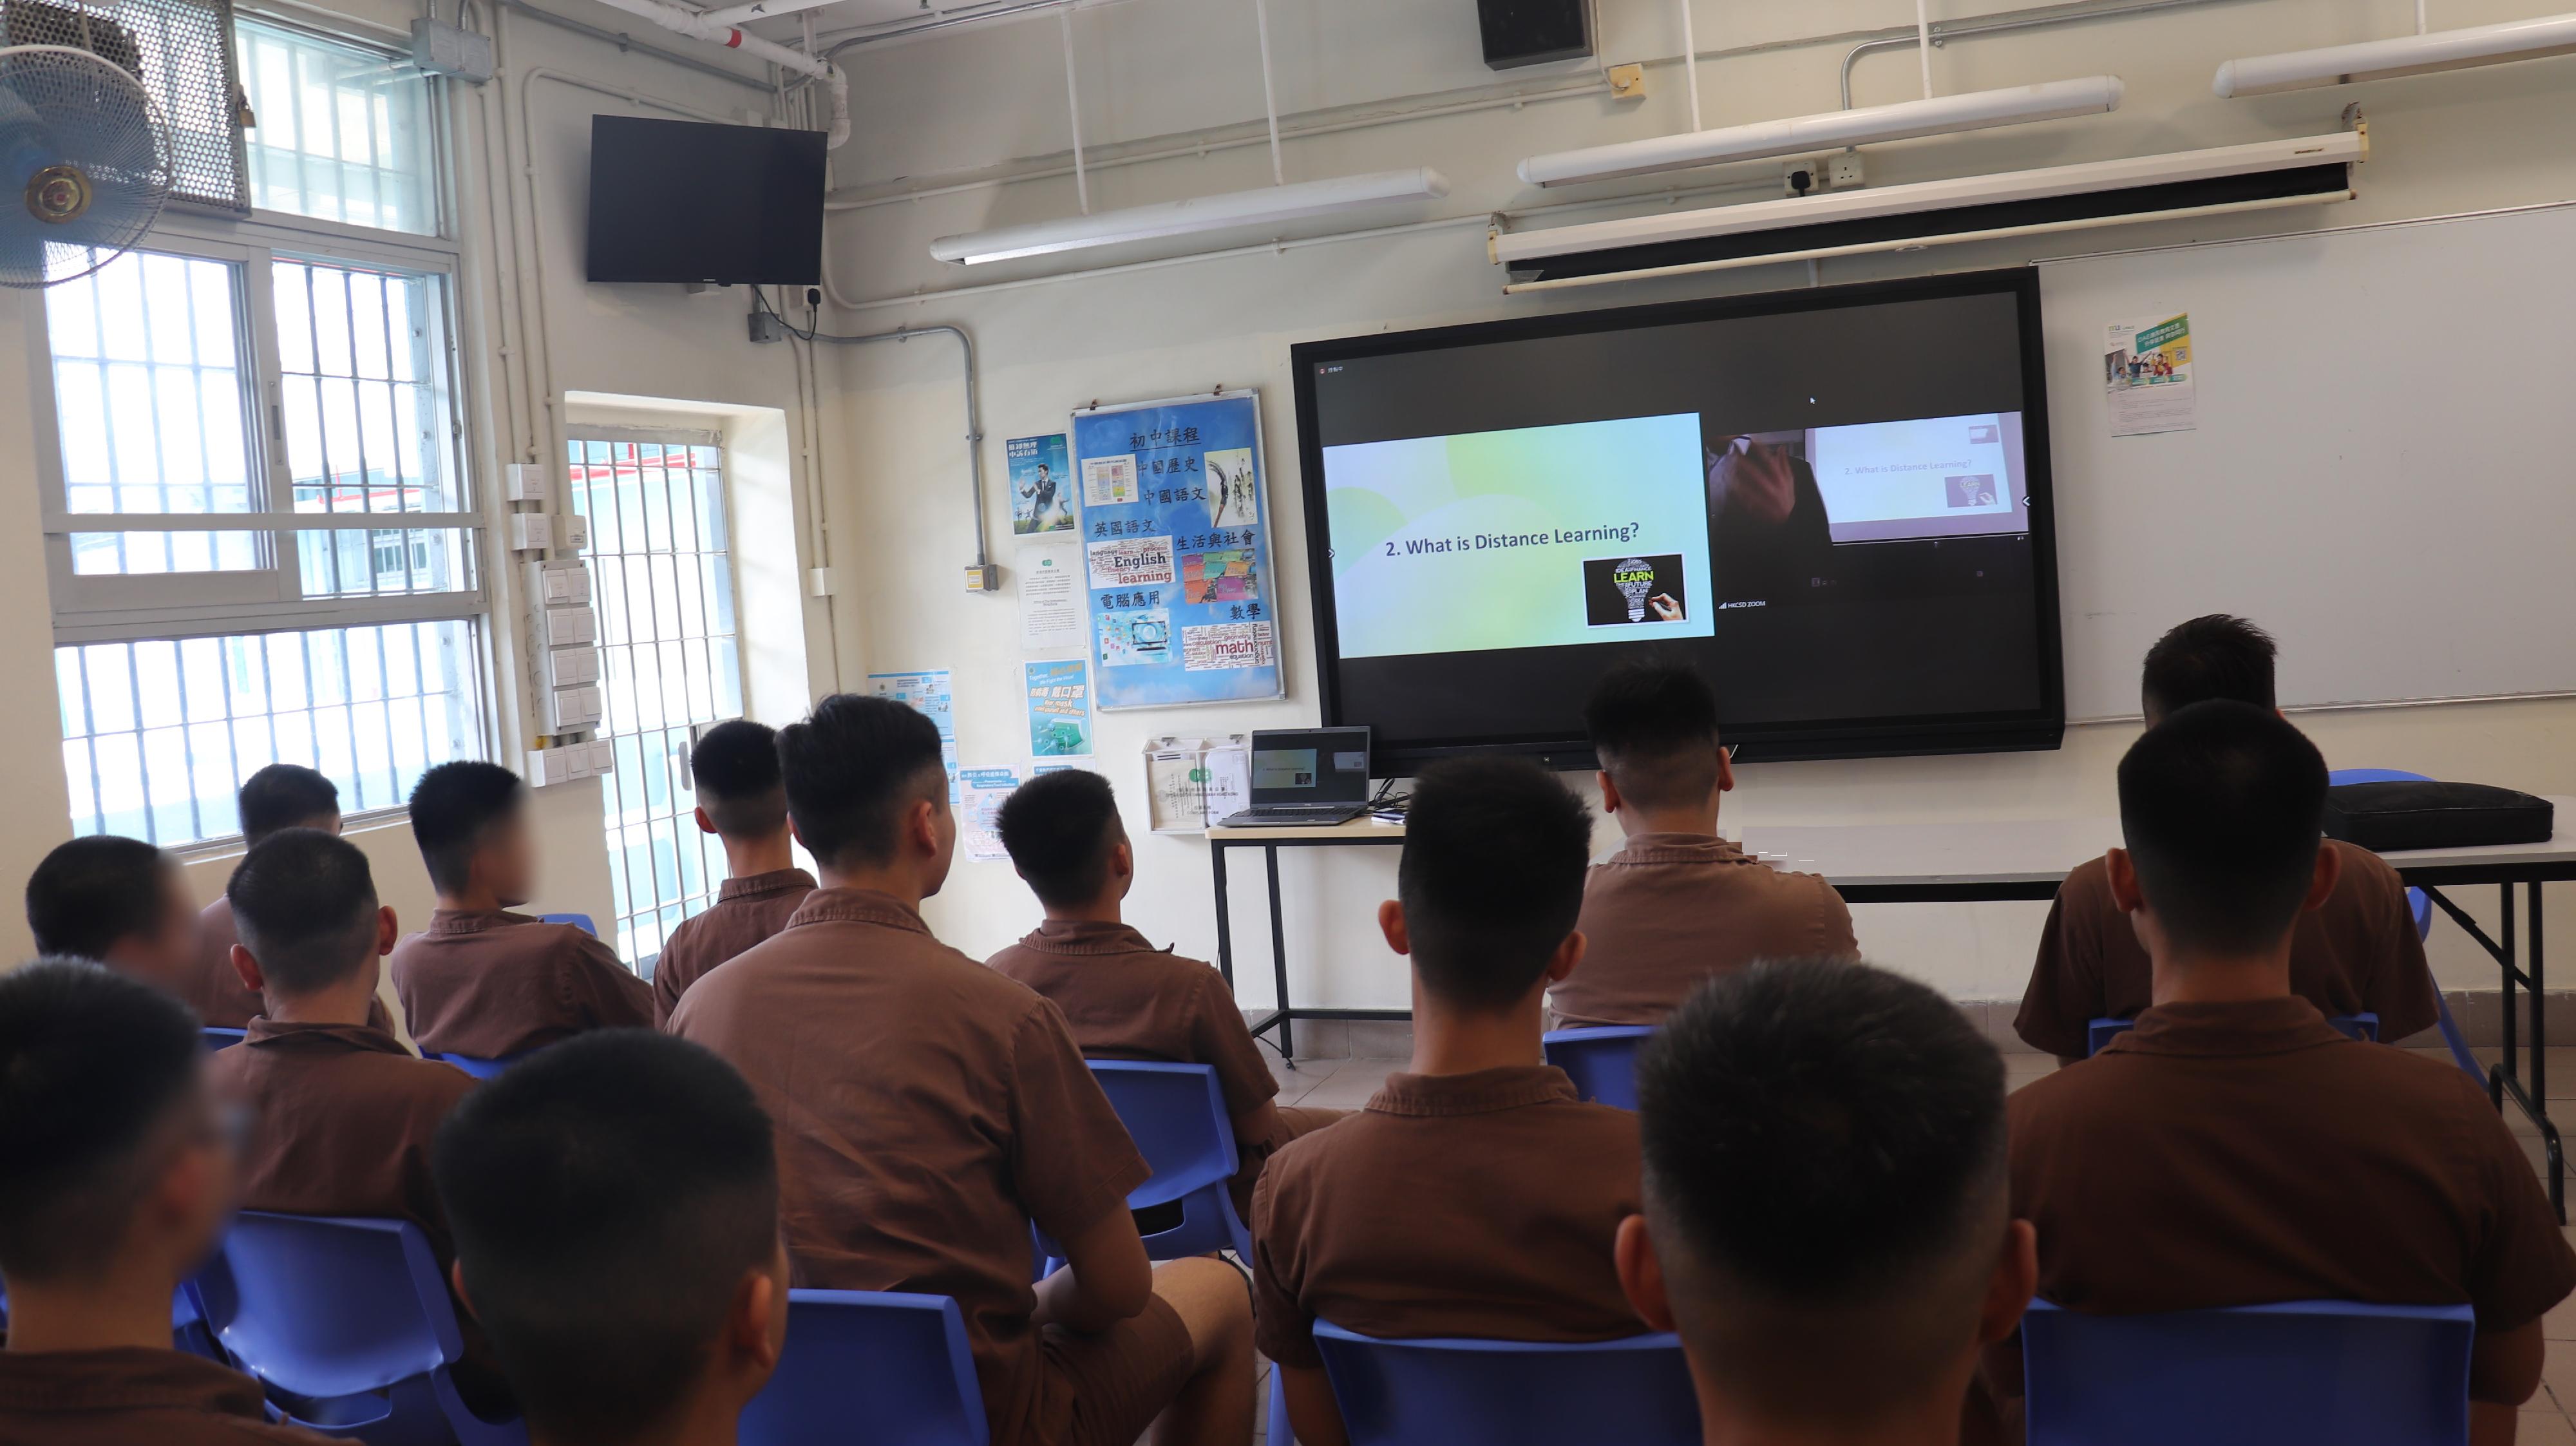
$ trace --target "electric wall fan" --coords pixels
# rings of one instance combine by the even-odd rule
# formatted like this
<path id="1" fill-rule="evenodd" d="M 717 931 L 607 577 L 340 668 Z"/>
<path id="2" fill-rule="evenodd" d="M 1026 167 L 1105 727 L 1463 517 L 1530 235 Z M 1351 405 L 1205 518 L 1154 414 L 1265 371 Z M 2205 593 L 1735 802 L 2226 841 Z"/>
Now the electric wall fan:
<path id="1" fill-rule="evenodd" d="M 0 47 L 0 177 L 0 286 L 37 288 L 88 275 L 121 254 L 144 235 L 172 191 L 172 141 L 154 98 L 130 68 L 87 49 L 48 43 Z"/>

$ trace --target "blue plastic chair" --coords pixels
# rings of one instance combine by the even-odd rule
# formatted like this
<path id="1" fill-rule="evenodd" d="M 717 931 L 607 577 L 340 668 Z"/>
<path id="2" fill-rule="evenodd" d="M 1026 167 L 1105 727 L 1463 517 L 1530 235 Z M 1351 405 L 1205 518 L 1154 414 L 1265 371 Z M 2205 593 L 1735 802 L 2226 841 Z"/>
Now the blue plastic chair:
<path id="1" fill-rule="evenodd" d="M 2327 1023 L 2350 1038 L 2366 1042 L 2377 1042 L 2379 1035 L 2379 1016 L 2373 1012 L 2365 1011 L 2348 1016 L 2328 1016 Z M 2135 1019 L 2098 1017 L 2088 1021 L 2088 1056 L 2099 1053 L 2110 1041 L 2134 1027 Z"/>
<path id="2" fill-rule="evenodd" d="M 516 1055 L 487 1059 L 451 1053 L 434 1053 L 430 1057 L 453 1066 L 480 1080 L 493 1078 L 536 1051 L 530 1050 Z"/>
<path id="3" fill-rule="evenodd" d="M 574 925 L 594 938 L 598 938 L 598 932 L 592 917 L 584 913 L 550 913 L 539 916 L 543 922 Z"/>
<path id="4" fill-rule="evenodd" d="M 1178 1206 L 1179 1220 L 1142 1237 L 1150 1259 L 1162 1261 L 1232 1250 L 1248 1263 L 1252 1249 L 1249 1230 L 1236 1212 L 1229 1185 L 1241 1165 L 1232 1125 L 1212 1066 L 1160 1062 L 1091 1060 L 1091 1070 L 1153 1174 L 1126 1198 L 1131 1213 Z M 1040 1233 L 1041 1276 L 1063 1265 L 1062 1249 Z"/>
<path id="5" fill-rule="evenodd" d="M 2394 1306 L 2318 1301 L 2130 1316 L 2088 1315 L 2034 1300 L 2022 1323 L 2029 1446 L 2272 1446 L 2292 1442 L 2329 1442 L 2344 1446 L 2463 1446 L 2468 1440 L 2468 1379 L 2475 1326 L 2471 1306 Z"/>
<path id="6" fill-rule="evenodd" d="M 956 1301 L 946 1296 L 797 1289 L 789 1291 L 790 1321 L 785 1348 L 772 1378 L 741 1414 L 738 1431 L 742 1446 L 839 1446 L 857 1440 L 894 1446 L 987 1446 L 988 1432 L 978 1380 Z"/>
<path id="7" fill-rule="evenodd" d="M 242 1212 L 197 1288 L 214 1335 L 244 1370 L 258 1378 L 288 1423 L 384 1446 L 527 1446 L 524 1425 L 479 1418 L 457 1395 L 450 1372 L 463 1353 L 462 1338 L 445 1281 L 419 1228 L 404 1221 Z"/>
<path id="8" fill-rule="evenodd" d="M 204 1048 L 209 1052 L 216 1052 L 240 1043 L 246 1038 L 246 1030 L 242 1029 L 207 1026 L 200 1029 Z"/>
<path id="9" fill-rule="evenodd" d="M 1653 1334 L 1596 1343 L 1540 1343 L 1466 1339 L 1380 1340 L 1318 1321 L 1313 1332 L 1352 1446 L 1558 1446 L 1572 1442 L 1616 1442 L 1623 1446 L 1698 1446 L 1702 1424 L 1677 1335 Z"/>
<path id="10" fill-rule="evenodd" d="M 1555 1030 L 1542 1035 L 1545 1062 L 1567 1072 L 1583 1099 L 1633 1111 L 1638 1107 L 1633 1065 L 1638 1048 L 1653 1031 L 1645 1026 L 1604 1026 Z"/>

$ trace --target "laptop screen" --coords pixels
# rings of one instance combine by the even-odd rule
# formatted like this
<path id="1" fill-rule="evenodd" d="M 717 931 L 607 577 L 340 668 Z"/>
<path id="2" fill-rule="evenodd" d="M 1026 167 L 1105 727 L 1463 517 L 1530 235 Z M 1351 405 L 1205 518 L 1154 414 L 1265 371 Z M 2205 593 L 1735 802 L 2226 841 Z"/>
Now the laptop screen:
<path id="1" fill-rule="evenodd" d="M 1367 801 L 1369 781 L 1369 731 L 1364 727 L 1297 730 L 1257 730 L 1253 733 L 1250 774 L 1251 802 L 1257 807 L 1291 804 L 1354 804 Z"/>

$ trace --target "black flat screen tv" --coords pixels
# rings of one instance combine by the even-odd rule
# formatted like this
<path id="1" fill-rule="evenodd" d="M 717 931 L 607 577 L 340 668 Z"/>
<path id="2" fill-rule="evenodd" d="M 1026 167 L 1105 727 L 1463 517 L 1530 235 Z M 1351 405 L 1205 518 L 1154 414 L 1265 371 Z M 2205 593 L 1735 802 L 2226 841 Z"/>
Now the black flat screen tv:
<path id="1" fill-rule="evenodd" d="M 820 132 L 606 115 L 593 120 L 586 277 L 593 283 L 701 283 L 806 286 L 820 282 L 826 139 Z"/>
<path id="2" fill-rule="evenodd" d="M 1370 725 L 1382 776 L 1462 751 L 1513 750 L 1567 769 L 1592 766 L 1580 710 L 1603 670 L 1638 656 L 1694 665 L 1715 685 L 1724 736 L 1746 761 L 2054 748 L 2063 736 L 2064 703 L 2037 273 L 2022 268 L 1388 333 L 1296 345 L 1292 354 L 1323 723 Z"/>

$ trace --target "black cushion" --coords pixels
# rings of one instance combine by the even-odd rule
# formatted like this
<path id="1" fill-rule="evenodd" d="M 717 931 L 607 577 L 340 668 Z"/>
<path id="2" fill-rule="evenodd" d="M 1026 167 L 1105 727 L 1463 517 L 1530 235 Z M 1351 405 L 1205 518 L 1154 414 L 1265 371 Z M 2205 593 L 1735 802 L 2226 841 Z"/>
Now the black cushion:
<path id="1" fill-rule="evenodd" d="M 2523 792 L 2486 785 L 2429 781 L 2397 781 L 2350 784 L 2329 788 L 2323 823 L 2324 835 L 2379 852 L 2550 841 L 2554 833 L 2554 808 L 2548 800 Z"/>

